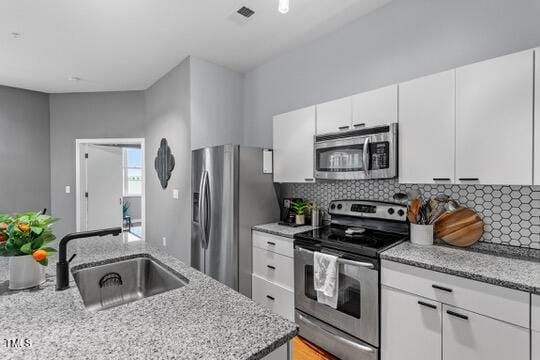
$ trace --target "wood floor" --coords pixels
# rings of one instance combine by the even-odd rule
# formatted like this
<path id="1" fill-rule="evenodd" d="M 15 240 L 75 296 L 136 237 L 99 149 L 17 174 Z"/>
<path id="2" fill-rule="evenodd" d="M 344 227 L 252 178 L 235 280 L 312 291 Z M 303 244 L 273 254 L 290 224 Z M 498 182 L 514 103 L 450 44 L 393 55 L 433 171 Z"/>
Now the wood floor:
<path id="1" fill-rule="evenodd" d="M 339 360 L 337 358 L 304 339 L 298 336 L 293 339 L 293 360 Z"/>

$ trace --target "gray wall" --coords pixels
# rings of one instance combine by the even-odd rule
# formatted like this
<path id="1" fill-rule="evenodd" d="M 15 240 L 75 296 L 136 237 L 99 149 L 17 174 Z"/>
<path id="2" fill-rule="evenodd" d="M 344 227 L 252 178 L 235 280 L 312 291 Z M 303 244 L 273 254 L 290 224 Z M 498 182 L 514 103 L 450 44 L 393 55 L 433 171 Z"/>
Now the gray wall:
<path id="1" fill-rule="evenodd" d="M 144 137 L 144 93 L 139 91 L 127 92 L 50 94 L 51 181 L 51 191 L 52 213 L 62 219 L 56 226 L 58 238 L 75 230 L 75 139 L 106 138 L 133 138 Z M 64 188 L 67 184 L 73 188 L 71 194 L 65 194 Z"/>
<path id="2" fill-rule="evenodd" d="M 398 82 L 407 80 L 482 60 L 540 45 L 540 1 L 536 0 L 395 0 L 389 4 L 333 33 L 283 55 L 268 63 L 261 66 L 246 74 L 244 88 L 244 138 L 246 145 L 272 146 L 272 115 Z"/>
<path id="3" fill-rule="evenodd" d="M 49 128 L 49 95 L 42 93 L 7 87 L 0 86 L 0 213 L 11 212 L 39 211 L 45 208 L 50 209 L 50 158 L 49 149 L 50 145 Z"/>
<path id="4" fill-rule="evenodd" d="M 243 75 L 222 66 L 194 57 L 190 57 L 191 95 L 191 141 L 192 149 L 225 144 L 242 144 L 243 138 Z"/>
<path id="5" fill-rule="evenodd" d="M 145 94 L 146 112 L 146 164 L 148 164 L 146 172 L 146 229 L 147 241 L 161 247 L 163 237 L 167 237 L 167 244 L 168 252 L 186 263 L 190 262 L 190 184 L 191 156 L 190 133 L 190 59 L 187 58 L 148 89 Z M 162 189 L 153 166 L 155 156 L 162 138 L 167 138 L 170 147 L 175 158 L 175 167 L 166 190 Z M 172 195 L 173 188 L 179 190 L 179 200 L 173 200 Z"/>

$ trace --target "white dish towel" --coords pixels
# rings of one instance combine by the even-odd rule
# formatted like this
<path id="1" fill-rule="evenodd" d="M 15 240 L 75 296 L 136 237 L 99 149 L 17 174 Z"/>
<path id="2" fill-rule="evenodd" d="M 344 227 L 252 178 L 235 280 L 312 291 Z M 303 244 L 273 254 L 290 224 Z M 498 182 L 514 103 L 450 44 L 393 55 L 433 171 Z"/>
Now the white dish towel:
<path id="1" fill-rule="evenodd" d="M 322 304 L 325 304 L 333 308 L 337 308 L 339 291 L 338 262 L 338 258 L 335 256 L 318 252 L 314 252 L 314 288 L 317 293 L 317 301 Z"/>

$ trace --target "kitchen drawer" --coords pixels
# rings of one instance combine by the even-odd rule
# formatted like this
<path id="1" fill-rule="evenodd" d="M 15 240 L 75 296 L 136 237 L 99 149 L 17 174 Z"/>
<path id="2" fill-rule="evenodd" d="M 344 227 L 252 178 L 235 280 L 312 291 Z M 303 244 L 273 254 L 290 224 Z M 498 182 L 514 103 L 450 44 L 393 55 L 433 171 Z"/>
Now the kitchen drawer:
<path id="1" fill-rule="evenodd" d="M 458 307 L 524 327 L 530 329 L 530 295 L 527 293 L 450 275 L 398 263 L 389 261 L 382 261 L 381 284 L 395 288 L 430 299 Z"/>
<path id="2" fill-rule="evenodd" d="M 265 250 L 269 250 L 288 257 L 293 258 L 293 239 L 283 237 L 257 231 L 253 231 L 252 234 L 253 246 Z"/>
<path id="3" fill-rule="evenodd" d="M 532 295 L 532 299 L 531 322 L 531 326 L 534 331 L 536 331 L 540 332 L 540 295 Z"/>
<path id="4" fill-rule="evenodd" d="M 271 251 L 261 249 L 257 247 L 253 247 L 253 273 L 262 278 L 270 282 L 275 283 L 292 291 L 294 290 L 294 266 L 293 259 Z"/>
<path id="5" fill-rule="evenodd" d="M 252 300 L 268 308 L 273 312 L 282 316 L 294 322 L 294 292 L 273 283 L 267 281 L 256 275 L 252 275 Z"/>

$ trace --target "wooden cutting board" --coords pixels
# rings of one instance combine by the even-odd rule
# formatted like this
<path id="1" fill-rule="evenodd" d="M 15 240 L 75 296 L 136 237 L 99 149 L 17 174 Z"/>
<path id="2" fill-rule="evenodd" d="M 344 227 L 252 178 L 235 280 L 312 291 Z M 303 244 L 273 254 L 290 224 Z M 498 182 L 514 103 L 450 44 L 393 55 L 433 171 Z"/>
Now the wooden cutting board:
<path id="1" fill-rule="evenodd" d="M 447 213 L 440 217 L 435 224 L 435 235 L 447 243 L 451 245 L 462 247 L 470 246 L 480 240 L 483 234 L 484 224 L 482 219 L 474 210 L 466 208 L 460 208 L 455 211 Z"/>

